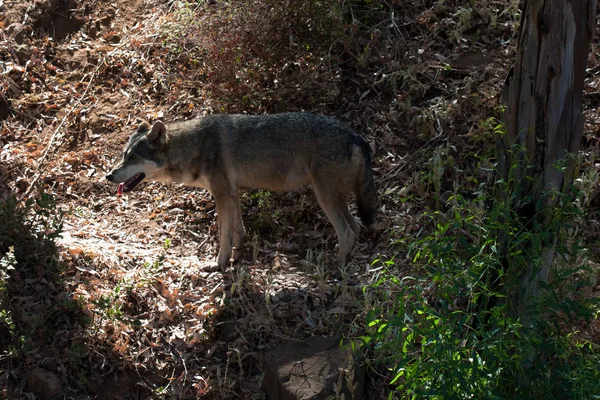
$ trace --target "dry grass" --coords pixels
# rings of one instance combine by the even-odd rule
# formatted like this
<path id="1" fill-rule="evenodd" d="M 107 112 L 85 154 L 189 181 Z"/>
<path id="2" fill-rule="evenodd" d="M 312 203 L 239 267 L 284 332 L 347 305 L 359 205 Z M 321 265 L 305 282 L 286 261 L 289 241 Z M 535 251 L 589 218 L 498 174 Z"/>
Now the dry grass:
<path id="1" fill-rule="evenodd" d="M 448 192 L 456 189 L 467 193 L 476 186 L 477 170 L 472 154 L 481 154 L 489 147 L 487 118 L 496 115 L 500 88 L 513 52 L 514 2 L 485 3 L 481 10 L 454 2 L 328 1 L 159 2 L 148 0 L 126 0 L 115 7 L 103 2 L 81 0 L 69 11 L 50 1 L 45 7 L 84 22 L 66 38 L 54 38 L 53 24 L 38 23 L 45 9 L 14 7 L 4 14 L 0 36 L 0 197 L 34 197 L 41 183 L 57 200 L 59 208 L 69 210 L 57 251 L 31 252 L 40 258 L 36 264 L 18 259 L 20 272 L 8 279 L 9 297 L 4 303 L 18 325 L 11 331 L 4 324 L 0 375 L 6 383 L 3 396 L 25 397 L 28 369 L 41 365 L 60 374 L 67 394 L 119 398 L 115 393 L 127 393 L 132 398 L 159 397 L 260 398 L 262 352 L 284 339 L 298 340 L 314 335 L 360 335 L 368 295 L 361 290 L 379 276 L 369 265 L 376 258 L 394 257 L 400 273 L 406 267 L 405 243 L 427 225 L 420 216 L 425 208 L 443 208 Z M 373 145 L 376 183 L 382 199 L 382 211 L 374 233 L 360 236 L 348 270 L 334 274 L 329 267 L 336 237 L 310 192 L 264 195 L 252 192 L 243 198 L 249 234 L 241 264 L 225 275 L 202 267 L 216 248 L 214 204 L 207 193 L 153 184 L 120 199 L 102 178 L 119 154 L 135 118 L 190 118 L 213 112 L 271 113 L 298 110 L 338 116 L 364 134 Z M 58 274 L 50 276 L 45 259 L 56 259 Z M 22 217 L 17 228 L 31 232 L 30 216 Z M 6 252 L 10 243 L 0 238 L 0 251 Z M 372 390 L 382 385 L 373 377 Z"/>

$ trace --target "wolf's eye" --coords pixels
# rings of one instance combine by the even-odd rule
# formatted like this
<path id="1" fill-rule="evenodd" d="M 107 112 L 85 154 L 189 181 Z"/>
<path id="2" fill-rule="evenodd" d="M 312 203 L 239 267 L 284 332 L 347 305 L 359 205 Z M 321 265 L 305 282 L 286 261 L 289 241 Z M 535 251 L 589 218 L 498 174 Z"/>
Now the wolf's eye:
<path id="1" fill-rule="evenodd" d="M 131 154 L 129 158 L 130 160 L 134 160 L 137 159 L 137 155 L 135 154 Z"/>

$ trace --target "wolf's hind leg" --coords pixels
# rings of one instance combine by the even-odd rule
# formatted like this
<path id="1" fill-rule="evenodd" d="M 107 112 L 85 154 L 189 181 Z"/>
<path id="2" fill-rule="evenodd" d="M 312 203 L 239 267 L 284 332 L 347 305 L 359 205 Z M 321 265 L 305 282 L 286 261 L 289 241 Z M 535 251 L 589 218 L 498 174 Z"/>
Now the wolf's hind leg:
<path id="1" fill-rule="evenodd" d="M 351 251 L 356 238 L 356 231 L 358 231 L 358 227 L 352 217 L 347 207 L 347 194 L 334 191 L 327 187 L 327 185 L 315 185 L 313 182 L 313 188 L 318 201 L 321 207 L 332 224 L 335 230 L 338 239 L 339 245 L 337 260 L 337 266 L 340 268 L 345 266 L 347 258 Z"/>
<path id="2" fill-rule="evenodd" d="M 355 219 L 351 214 L 347 206 L 347 203 L 344 203 L 344 205 L 342 208 L 344 212 L 344 216 L 348 224 L 351 228 L 354 233 L 354 234 L 358 236 L 360 229 Z"/>

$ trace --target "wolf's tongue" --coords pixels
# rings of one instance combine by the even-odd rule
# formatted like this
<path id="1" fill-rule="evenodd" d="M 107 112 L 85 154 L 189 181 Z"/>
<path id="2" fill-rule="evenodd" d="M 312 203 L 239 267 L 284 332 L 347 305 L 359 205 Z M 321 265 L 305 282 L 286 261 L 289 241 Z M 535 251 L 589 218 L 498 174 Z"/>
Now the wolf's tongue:
<path id="1" fill-rule="evenodd" d="M 119 183 L 118 188 L 117 195 L 120 196 L 123 194 L 124 183 Z"/>

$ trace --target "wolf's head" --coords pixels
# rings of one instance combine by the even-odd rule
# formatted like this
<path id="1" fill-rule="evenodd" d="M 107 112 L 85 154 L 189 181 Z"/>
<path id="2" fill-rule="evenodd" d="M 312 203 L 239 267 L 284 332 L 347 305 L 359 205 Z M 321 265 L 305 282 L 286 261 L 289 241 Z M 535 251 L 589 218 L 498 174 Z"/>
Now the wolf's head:
<path id="1" fill-rule="evenodd" d="M 107 180 L 119 184 L 119 193 L 124 192 L 128 192 L 132 190 L 145 179 L 154 179 L 158 178 L 163 170 L 164 163 L 161 159 L 162 149 L 167 141 L 167 133 L 166 128 L 163 122 L 157 121 L 151 126 L 147 122 L 143 121 L 138 127 L 137 131 L 131 136 L 124 150 L 121 162 L 106 176 Z"/>

